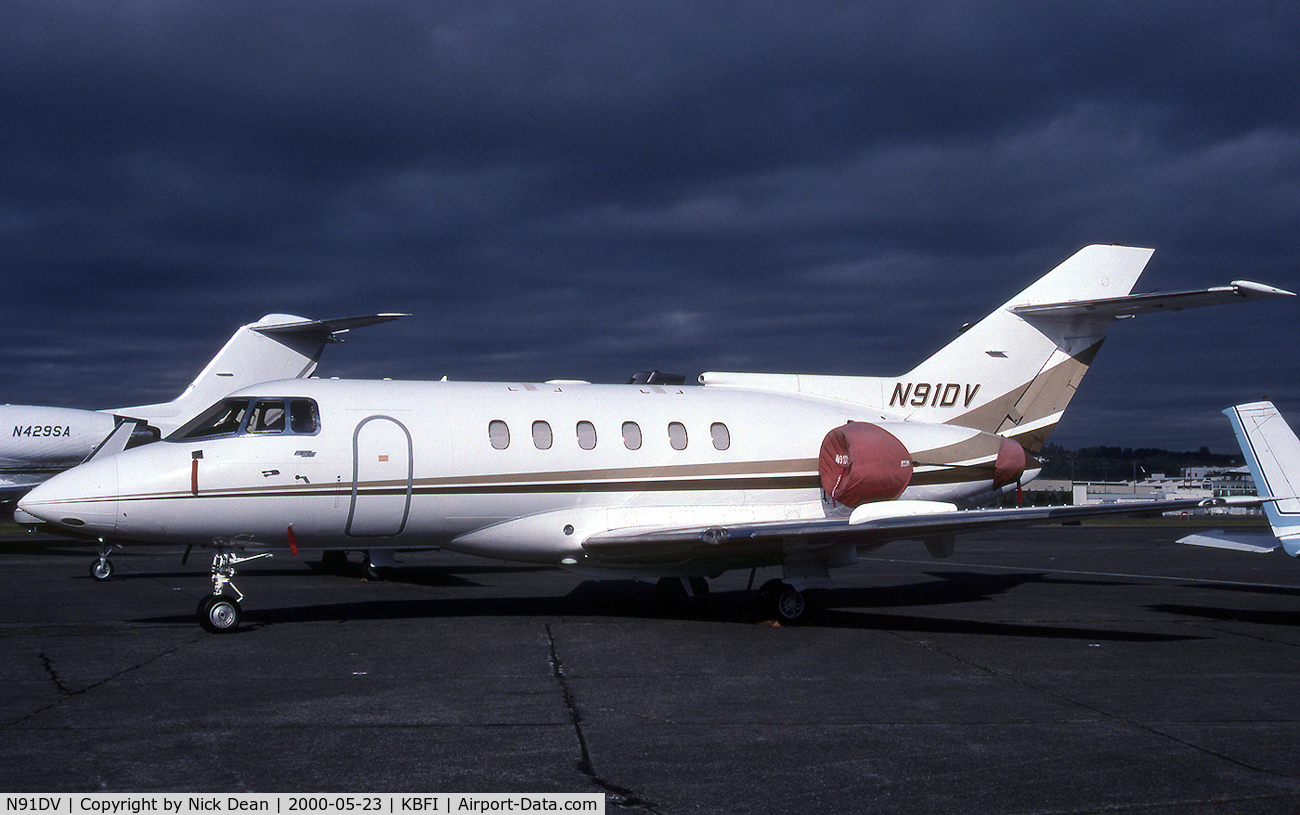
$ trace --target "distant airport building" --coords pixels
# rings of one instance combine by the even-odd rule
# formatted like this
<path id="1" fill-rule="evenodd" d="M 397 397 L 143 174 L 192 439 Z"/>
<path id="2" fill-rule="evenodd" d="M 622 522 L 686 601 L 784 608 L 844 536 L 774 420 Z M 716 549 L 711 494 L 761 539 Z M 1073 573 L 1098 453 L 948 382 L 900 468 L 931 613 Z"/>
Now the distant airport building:
<path id="1" fill-rule="evenodd" d="M 1109 482 L 1046 482 L 1043 486 L 1048 491 L 1059 492 L 1063 484 L 1069 484 L 1072 505 L 1080 505 L 1141 500 L 1162 500 L 1180 498 L 1208 499 L 1213 498 L 1257 495 L 1253 479 L 1247 467 L 1227 469 L 1219 468 L 1194 467 L 1184 469 L 1179 477 L 1169 477 L 1164 474 L 1153 474 L 1139 481 Z M 1230 510 L 1214 509 L 1215 513 L 1228 512 L 1235 514 L 1259 514 L 1257 509 L 1234 508 Z"/>

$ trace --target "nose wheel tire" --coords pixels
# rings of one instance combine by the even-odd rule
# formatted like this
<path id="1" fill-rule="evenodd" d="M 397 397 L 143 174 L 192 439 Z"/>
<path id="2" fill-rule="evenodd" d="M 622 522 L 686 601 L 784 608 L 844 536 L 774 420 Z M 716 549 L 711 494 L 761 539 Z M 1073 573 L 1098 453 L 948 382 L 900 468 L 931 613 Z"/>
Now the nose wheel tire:
<path id="1" fill-rule="evenodd" d="M 113 574 L 114 567 L 109 559 L 91 561 L 89 569 L 89 575 L 96 581 L 104 581 L 109 579 Z"/>
<path id="2" fill-rule="evenodd" d="M 233 631 L 238 627 L 242 614 L 241 607 L 235 598 L 224 595 L 209 595 L 202 600 L 198 606 L 197 613 L 200 623 L 204 629 L 211 633 L 227 633 Z"/>

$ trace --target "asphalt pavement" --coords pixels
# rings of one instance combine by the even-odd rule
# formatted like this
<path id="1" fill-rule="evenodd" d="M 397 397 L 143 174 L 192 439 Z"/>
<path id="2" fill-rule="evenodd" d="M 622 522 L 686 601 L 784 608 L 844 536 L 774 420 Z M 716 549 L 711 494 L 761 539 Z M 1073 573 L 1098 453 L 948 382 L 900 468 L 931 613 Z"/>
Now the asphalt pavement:
<path id="1" fill-rule="evenodd" d="M 431 551 L 399 555 L 400 567 L 386 580 L 323 574 L 310 561 L 285 555 L 248 564 L 235 581 L 245 595 L 243 625 L 233 634 L 205 634 L 193 613 L 209 586 L 205 557 L 181 565 L 181 549 L 140 547 L 113 556 L 117 576 L 101 584 L 89 578 L 90 546 L 15 535 L 0 540 L 0 792 L 604 792 L 609 811 L 767 813 L 1292 813 L 1300 811 L 1300 563 L 1287 557 L 1200 549 L 1172 543 L 1190 527 L 1048 527 L 960 537 L 954 558 L 934 561 L 919 544 L 894 544 L 835 575 L 839 587 L 820 597 L 824 610 L 804 626 L 773 627 L 755 613 L 743 571 L 715 579 L 708 609 L 687 617 L 659 613 L 651 582 L 591 582 L 560 571 Z M 760 569 L 754 586 L 778 573 Z"/>

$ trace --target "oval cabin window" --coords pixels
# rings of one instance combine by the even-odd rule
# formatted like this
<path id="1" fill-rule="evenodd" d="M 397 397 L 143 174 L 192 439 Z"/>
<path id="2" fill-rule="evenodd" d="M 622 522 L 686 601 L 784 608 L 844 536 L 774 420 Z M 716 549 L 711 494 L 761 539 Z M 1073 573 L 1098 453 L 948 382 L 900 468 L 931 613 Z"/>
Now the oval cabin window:
<path id="1" fill-rule="evenodd" d="M 681 422 L 671 422 L 668 427 L 669 438 L 672 448 L 676 450 L 682 450 L 686 449 L 688 441 L 686 428 Z"/>
<path id="2" fill-rule="evenodd" d="M 720 422 L 716 422 L 711 425 L 710 429 L 713 445 L 719 451 L 727 450 L 730 445 L 730 438 L 729 431 L 726 425 Z"/>
<path id="3" fill-rule="evenodd" d="M 579 446 L 585 450 L 592 450 L 596 445 L 596 431 L 593 424 L 589 421 L 584 420 L 577 423 L 576 429 Z"/>
<path id="4" fill-rule="evenodd" d="M 553 441 L 553 435 L 549 423 L 540 420 L 534 422 L 532 426 L 532 434 L 534 443 L 537 448 L 541 450 L 546 450 L 551 448 Z"/>
<path id="5" fill-rule="evenodd" d="M 641 430 L 636 422 L 629 421 L 622 423 L 622 433 L 624 442 L 627 449 L 632 450 L 639 450 L 642 444 L 642 435 Z"/>
<path id="6" fill-rule="evenodd" d="M 499 450 L 503 450 L 508 447 L 510 438 L 507 424 L 501 420 L 492 420 L 489 424 L 489 436 L 490 442 L 493 448 Z"/>

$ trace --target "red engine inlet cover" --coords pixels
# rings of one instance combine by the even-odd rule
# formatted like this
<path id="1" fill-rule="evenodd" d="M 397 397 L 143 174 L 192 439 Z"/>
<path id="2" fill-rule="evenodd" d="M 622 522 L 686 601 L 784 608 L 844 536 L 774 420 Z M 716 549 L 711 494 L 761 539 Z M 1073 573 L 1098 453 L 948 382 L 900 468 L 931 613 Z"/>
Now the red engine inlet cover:
<path id="1" fill-rule="evenodd" d="M 1010 439 L 1004 439 L 1001 443 L 995 465 L 994 488 L 1018 482 L 1023 474 L 1027 465 L 1026 452 L 1022 445 Z"/>
<path id="2" fill-rule="evenodd" d="M 819 458 L 819 471 L 822 488 L 832 502 L 854 508 L 868 502 L 895 499 L 905 490 L 913 474 L 911 456 L 901 441 L 881 427 L 868 423 L 853 422 L 833 429 L 823 438 Z"/>

